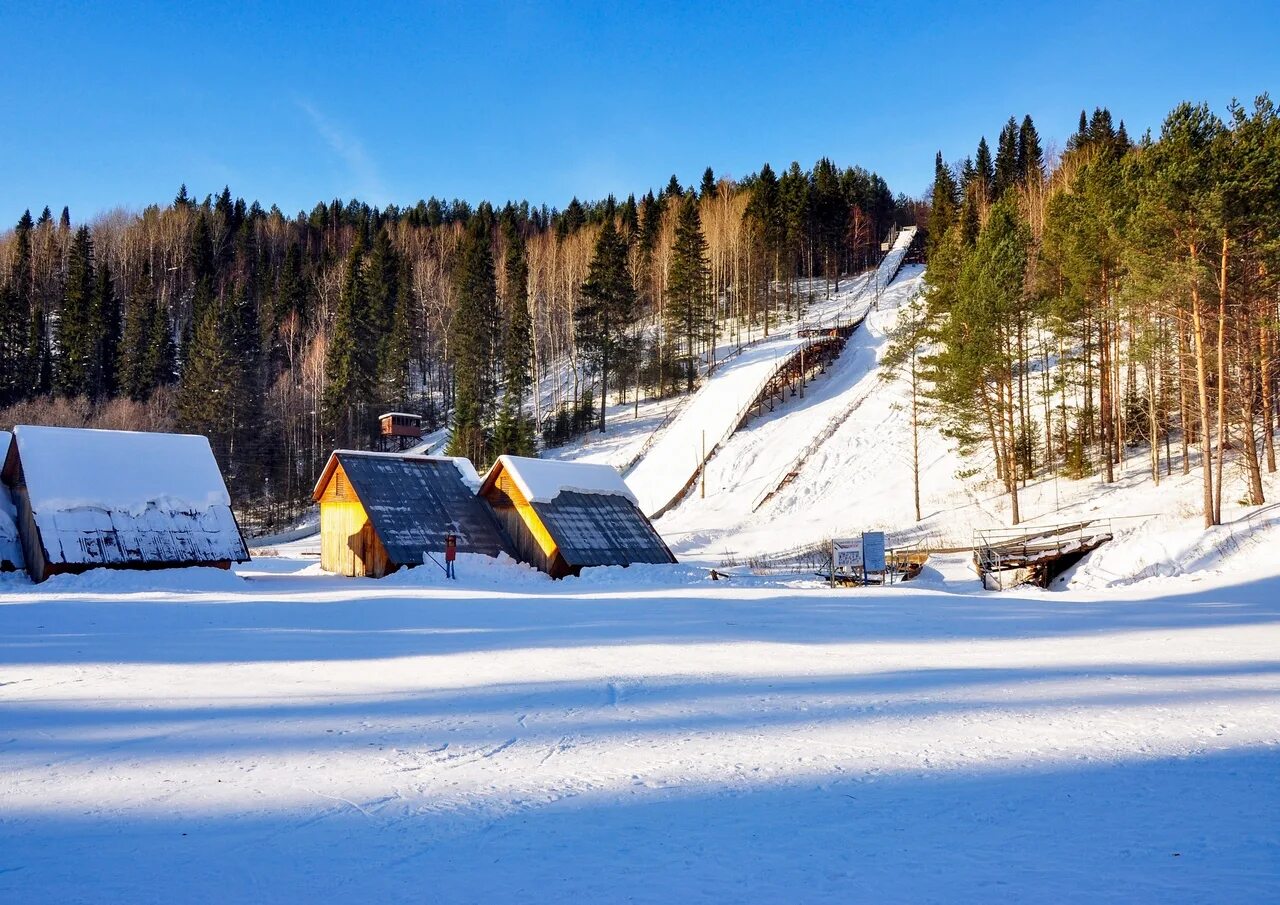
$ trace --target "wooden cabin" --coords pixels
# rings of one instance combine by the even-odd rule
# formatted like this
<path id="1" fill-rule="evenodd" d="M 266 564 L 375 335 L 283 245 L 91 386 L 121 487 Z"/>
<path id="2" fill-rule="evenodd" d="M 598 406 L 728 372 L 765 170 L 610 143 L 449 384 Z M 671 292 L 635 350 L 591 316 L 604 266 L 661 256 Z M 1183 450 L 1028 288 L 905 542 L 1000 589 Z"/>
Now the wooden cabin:
<path id="1" fill-rule="evenodd" d="M 9 572 L 24 568 L 22 549 L 17 527 L 17 511 L 7 487 L 0 483 L 0 572 Z M 12 433 L 0 430 L 0 467 L 2 467 L 12 441 Z"/>
<path id="2" fill-rule="evenodd" d="M 93 568 L 146 569 L 203 566 L 227 568 L 250 557 L 230 505 L 230 497 L 207 438 L 196 435 L 93 430 L 20 425 L 15 428 L 0 475 L 11 497 L 25 566 L 32 581 L 40 582 L 55 574 L 83 572 Z"/>
<path id="3" fill-rule="evenodd" d="M 355 577 L 381 577 L 403 567 L 421 565 L 429 555 L 441 559 L 448 534 L 455 534 L 460 553 L 480 553 L 495 557 L 508 547 L 493 513 L 476 495 L 480 480 L 469 460 L 455 458 L 341 450 L 332 453 L 312 495 L 321 508 L 321 566 L 327 571 Z"/>
<path id="4" fill-rule="evenodd" d="M 381 447 L 384 451 L 403 451 L 419 442 L 422 436 L 422 417 L 416 414 L 397 412 L 388 412 L 379 415 Z"/>
<path id="5" fill-rule="evenodd" d="M 602 465 L 502 456 L 487 473 L 479 494 L 489 504 L 513 546 L 517 560 L 531 564 L 555 578 L 580 574 L 582 568 L 596 566 L 627 566 L 633 563 L 674 563 L 675 557 L 640 509 L 636 499 L 615 469 Z"/>

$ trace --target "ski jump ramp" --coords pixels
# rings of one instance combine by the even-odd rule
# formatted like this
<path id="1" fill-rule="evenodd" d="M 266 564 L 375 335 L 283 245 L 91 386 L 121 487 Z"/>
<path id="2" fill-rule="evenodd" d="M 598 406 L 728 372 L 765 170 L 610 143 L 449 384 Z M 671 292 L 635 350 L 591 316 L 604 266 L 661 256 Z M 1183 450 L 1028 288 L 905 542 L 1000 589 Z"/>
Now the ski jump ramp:
<path id="1" fill-rule="evenodd" d="M 656 438 L 646 454 L 624 475 L 645 514 L 652 518 L 663 514 L 686 493 L 708 457 L 737 430 L 748 410 L 772 378 L 806 343 L 798 330 L 754 344 L 720 367 Z M 898 273 L 916 233 L 915 226 L 902 230 L 872 278 L 854 282 L 855 290 L 817 319 L 820 326 L 832 327 L 859 321 L 869 311 L 879 294 Z"/>

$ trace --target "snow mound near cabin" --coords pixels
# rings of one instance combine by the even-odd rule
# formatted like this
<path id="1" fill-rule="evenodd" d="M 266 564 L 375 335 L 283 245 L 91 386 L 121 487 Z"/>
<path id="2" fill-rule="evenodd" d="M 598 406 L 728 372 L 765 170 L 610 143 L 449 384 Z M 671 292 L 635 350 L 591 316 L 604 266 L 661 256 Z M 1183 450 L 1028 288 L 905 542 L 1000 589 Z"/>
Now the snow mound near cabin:
<path id="1" fill-rule="evenodd" d="M 193 566 L 173 569 L 132 569 L 94 568 L 79 574 L 56 574 L 40 584 L 22 583 L 33 593 L 48 595 L 87 593 L 119 595 L 160 591 L 189 592 L 242 591 L 246 581 L 233 571 L 210 567 Z"/>
<path id="2" fill-rule="evenodd" d="M 428 559 L 423 565 L 410 568 L 402 568 L 379 580 L 380 584 L 414 587 L 513 589 L 543 585 L 552 579 L 532 566 L 518 562 L 505 553 L 492 557 L 477 553 L 458 553 L 456 563 L 456 581 L 445 578 L 443 554 L 434 554 L 436 561 Z"/>

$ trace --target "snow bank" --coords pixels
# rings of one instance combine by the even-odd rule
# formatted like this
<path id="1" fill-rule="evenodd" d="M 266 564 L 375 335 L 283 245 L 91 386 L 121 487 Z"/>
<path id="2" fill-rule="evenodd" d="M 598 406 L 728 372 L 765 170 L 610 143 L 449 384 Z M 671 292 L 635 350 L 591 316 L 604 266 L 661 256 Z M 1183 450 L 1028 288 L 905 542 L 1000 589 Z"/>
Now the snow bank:
<path id="1" fill-rule="evenodd" d="M 422 565 L 407 569 L 403 568 L 379 580 L 379 584 L 402 585 L 408 587 L 491 588 L 508 589 L 543 585 L 553 579 L 529 565 L 518 562 L 504 552 L 496 557 L 473 553 L 459 553 L 455 565 L 457 580 L 447 579 L 444 574 L 442 557 L 434 554 L 436 561 L 429 559 Z"/>
<path id="2" fill-rule="evenodd" d="M 24 586 L 41 595 L 92 592 L 109 594 L 102 600 L 110 600 L 116 595 L 162 591 L 203 592 L 238 591 L 244 590 L 245 580 L 233 571 L 210 567 L 193 566 L 181 568 L 147 570 L 99 568 L 76 574 L 56 574 L 37 586 L 23 581 Z"/>
<path id="3" fill-rule="evenodd" d="M 589 586 L 607 586 L 632 589 L 686 586 L 705 583 L 709 580 L 709 569 L 675 563 L 634 563 L 628 566 L 604 566 L 584 568 L 574 583 Z"/>
<path id="4" fill-rule="evenodd" d="M 124 511 L 139 517 L 152 505 L 163 510 L 200 511 L 216 506 L 230 506 L 230 499 L 208 441 L 204 436 L 28 426 L 20 425 L 14 431 L 32 507 L 37 513 L 82 508 Z"/>
<path id="5" fill-rule="evenodd" d="M 608 465 L 508 456 L 501 456 L 495 466 L 500 463 L 530 502 L 551 502 L 563 491 L 624 496 L 634 504 L 638 500 L 619 473 Z"/>

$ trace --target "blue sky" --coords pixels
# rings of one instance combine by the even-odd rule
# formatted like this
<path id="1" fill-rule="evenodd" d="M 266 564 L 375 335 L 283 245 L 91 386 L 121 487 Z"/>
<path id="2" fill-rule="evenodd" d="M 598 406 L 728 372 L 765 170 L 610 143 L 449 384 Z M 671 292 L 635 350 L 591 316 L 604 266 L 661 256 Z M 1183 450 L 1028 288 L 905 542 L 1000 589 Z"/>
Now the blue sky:
<path id="1" fill-rule="evenodd" d="M 767 160 L 777 167 L 825 156 L 878 171 L 896 192 L 920 193 L 930 181 L 933 153 L 955 160 L 970 152 L 981 132 L 993 138 L 1006 117 L 1031 113 L 1047 142 L 1062 144 L 1083 107 L 1106 105 L 1138 135 L 1181 99 L 1208 100 L 1221 113 L 1232 98 L 1280 91 L 1280 4 L 1273 2 L 931 2 L 814 4 L 570 3 L 335 3 L 315 2 L 151 4 L 0 1 L 0 225 L 16 220 L 23 208 L 70 205 L 75 220 L 112 208 L 169 200 L 183 181 L 199 198 L 229 183 L 234 193 L 293 213 L 333 197 L 409 204 L 424 196 L 528 200 L 562 206 L 572 196 L 599 197 L 661 186 L 672 172 L 688 184 L 709 164 L 719 173 L 746 175 Z"/>

